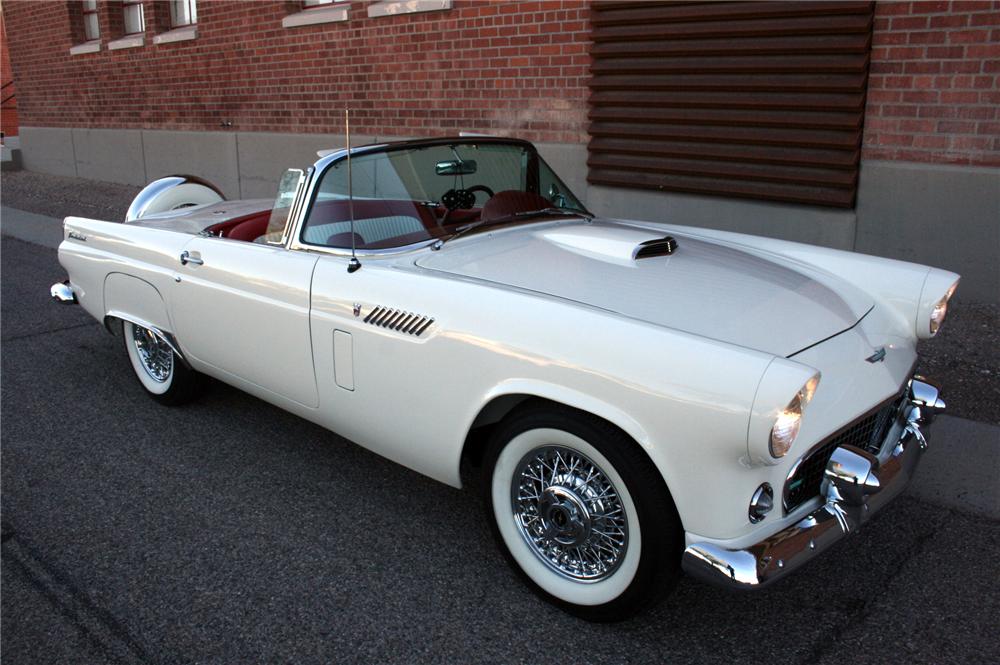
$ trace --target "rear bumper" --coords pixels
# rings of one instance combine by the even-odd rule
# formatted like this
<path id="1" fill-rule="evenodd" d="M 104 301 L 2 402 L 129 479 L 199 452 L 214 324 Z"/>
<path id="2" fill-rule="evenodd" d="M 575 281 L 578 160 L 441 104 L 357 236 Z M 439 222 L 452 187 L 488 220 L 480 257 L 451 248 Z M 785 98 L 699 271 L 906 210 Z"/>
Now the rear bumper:
<path id="1" fill-rule="evenodd" d="M 847 445 L 836 448 L 826 468 L 822 505 L 798 522 L 749 547 L 733 550 L 710 543 L 694 543 L 685 550 L 682 562 L 685 572 L 703 581 L 734 589 L 760 588 L 781 579 L 817 556 L 870 519 L 877 512 L 905 489 L 927 444 L 920 426 L 928 424 L 945 406 L 934 385 L 916 376 L 910 384 L 908 401 L 899 412 L 898 427 L 894 427 L 882 448 L 883 453 L 888 450 L 888 456 L 882 461 L 866 451 Z"/>
<path id="2" fill-rule="evenodd" d="M 69 281 L 65 281 L 54 284 L 50 287 L 50 295 L 53 300 L 61 304 L 78 304 L 78 301 L 72 288 Z"/>

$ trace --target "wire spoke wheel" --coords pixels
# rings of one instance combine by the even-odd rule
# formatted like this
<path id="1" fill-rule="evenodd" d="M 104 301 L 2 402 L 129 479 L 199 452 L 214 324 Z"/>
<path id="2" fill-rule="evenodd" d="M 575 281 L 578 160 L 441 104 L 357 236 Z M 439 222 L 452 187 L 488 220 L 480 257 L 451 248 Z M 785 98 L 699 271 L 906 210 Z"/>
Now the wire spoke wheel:
<path id="1" fill-rule="evenodd" d="M 159 383 L 163 383 L 170 378 L 173 367 L 173 352 L 169 345 L 149 330 L 134 324 L 132 328 L 132 341 L 138 354 L 141 365 L 150 378 Z"/>
<path id="2" fill-rule="evenodd" d="M 514 519 L 518 530 L 535 555 L 559 575 L 578 582 L 596 582 L 611 576 L 621 564 L 628 546 L 628 520 L 618 491 L 602 469 L 582 453 L 566 447 L 552 445 L 536 448 L 522 458 L 511 480 L 511 497 Z"/>
<path id="3" fill-rule="evenodd" d="M 483 460 L 483 493 L 493 532 L 503 553 L 535 593 L 576 616 L 593 621 L 617 621 L 629 617 L 656 601 L 672 587 L 678 577 L 683 531 L 661 474 L 643 450 L 626 433 L 601 418 L 570 408 L 538 401 L 517 408 L 496 426 Z"/>
<path id="4" fill-rule="evenodd" d="M 198 397 L 203 386 L 197 373 L 178 356 L 174 346 L 162 335 L 167 335 L 128 321 L 122 321 L 123 342 L 134 374 L 149 396 L 164 405 L 180 405 Z"/>

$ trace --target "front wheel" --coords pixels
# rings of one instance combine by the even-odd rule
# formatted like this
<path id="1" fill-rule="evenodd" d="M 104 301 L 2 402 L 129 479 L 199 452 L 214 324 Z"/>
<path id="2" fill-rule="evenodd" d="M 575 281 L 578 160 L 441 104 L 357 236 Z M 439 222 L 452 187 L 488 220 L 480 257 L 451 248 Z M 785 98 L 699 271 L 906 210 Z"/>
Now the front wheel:
<path id="1" fill-rule="evenodd" d="M 170 346 L 149 329 L 127 321 L 122 321 L 122 329 L 125 347 L 135 375 L 146 391 L 152 398 L 166 405 L 179 405 L 194 399 L 199 394 L 201 386 L 198 373 L 184 365 Z"/>
<path id="2" fill-rule="evenodd" d="M 592 621 L 624 620 L 654 603 L 673 587 L 678 577 L 681 544 L 679 519 L 662 477 L 636 443 L 621 430 L 596 417 L 569 409 L 543 406 L 518 412 L 498 426 L 486 457 L 483 488 L 488 512 L 493 519 L 494 533 L 504 553 L 536 593 L 570 613 Z"/>

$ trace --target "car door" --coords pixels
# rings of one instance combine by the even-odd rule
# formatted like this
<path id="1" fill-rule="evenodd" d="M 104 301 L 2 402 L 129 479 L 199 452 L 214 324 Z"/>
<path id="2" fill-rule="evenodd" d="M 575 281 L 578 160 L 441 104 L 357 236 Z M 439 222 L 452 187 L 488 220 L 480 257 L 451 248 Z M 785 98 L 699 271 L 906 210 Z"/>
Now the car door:
<path id="1" fill-rule="evenodd" d="M 177 260 L 175 282 L 171 300 L 171 315 L 184 351 L 190 358 L 213 369 L 220 378 L 235 377 L 305 406 L 316 408 L 318 401 L 310 335 L 310 287 L 317 256 L 309 252 L 290 250 L 282 246 L 254 243 L 214 237 L 196 237 L 189 242 Z"/>
<path id="2" fill-rule="evenodd" d="M 427 381 L 421 377 L 438 376 L 441 368 L 434 363 L 442 341 L 438 336 L 437 313 L 440 309 L 439 297 L 413 283 L 413 275 L 395 268 L 386 259 L 365 258 L 362 269 L 348 273 L 349 257 L 323 255 L 314 270 L 311 319 L 317 381 L 320 392 L 320 422 L 341 435 L 402 464 L 432 475 L 440 470 L 440 462 L 428 448 L 415 443 L 442 427 L 453 432 L 452 419 L 462 410 L 442 415 L 441 382 Z"/>

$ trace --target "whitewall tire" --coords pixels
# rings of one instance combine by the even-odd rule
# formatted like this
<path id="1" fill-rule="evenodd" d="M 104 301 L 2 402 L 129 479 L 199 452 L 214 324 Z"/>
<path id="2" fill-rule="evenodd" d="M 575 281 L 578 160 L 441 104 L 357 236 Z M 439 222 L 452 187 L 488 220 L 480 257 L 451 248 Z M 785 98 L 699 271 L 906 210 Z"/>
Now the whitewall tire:
<path id="1" fill-rule="evenodd" d="M 127 321 L 122 321 L 122 332 L 127 355 L 136 377 L 149 395 L 162 403 L 171 405 L 184 403 L 197 396 L 200 386 L 199 375 L 184 364 L 170 346 L 151 331 L 141 326 Z"/>
<path id="2" fill-rule="evenodd" d="M 537 593 L 547 600 L 583 618 L 596 621 L 611 621 L 625 619 L 659 599 L 674 583 L 679 573 L 680 547 L 679 520 L 663 481 L 644 452 L 625 434 L 605 421 L 583 413 L 546 404 L 519 410 L 496 428 L 484 466 L 484 496 L 497 540 L 508 559 Z"/>

